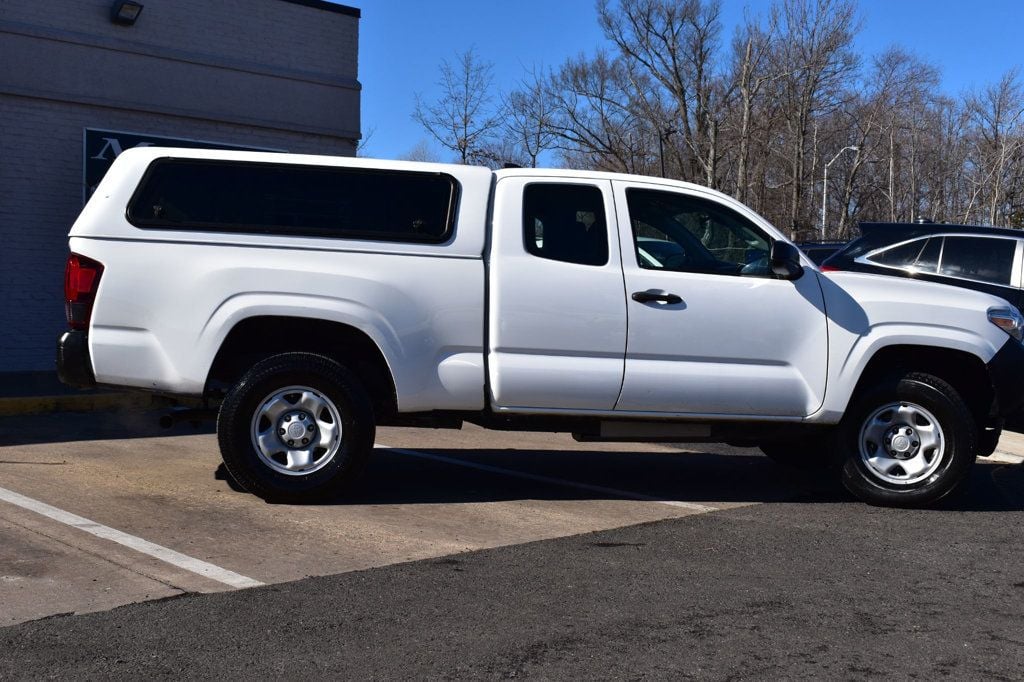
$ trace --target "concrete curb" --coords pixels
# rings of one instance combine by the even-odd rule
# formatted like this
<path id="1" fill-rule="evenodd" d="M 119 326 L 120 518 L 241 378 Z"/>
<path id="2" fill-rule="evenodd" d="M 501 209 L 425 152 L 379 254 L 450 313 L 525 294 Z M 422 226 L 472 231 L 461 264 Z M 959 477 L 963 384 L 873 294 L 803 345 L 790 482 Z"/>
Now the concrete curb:
<path id="1" fill-rule="evenodd" d="M 980 461 L 1007 464 L 1019 464 L 1024 463 L 1024 456 L 998 450 L 990 456 L 985 458 L 981 458 Z"/>
<path id="2" fill-rule="evenodd" d="M 1004 429 L 996 449 L 992 456 L 985 459 L 988 461 L 1009 464 L 1019 464 L 1024 462 L 1024 433 L 1019 433 L 1015 431 L 1005 431 Z"/>

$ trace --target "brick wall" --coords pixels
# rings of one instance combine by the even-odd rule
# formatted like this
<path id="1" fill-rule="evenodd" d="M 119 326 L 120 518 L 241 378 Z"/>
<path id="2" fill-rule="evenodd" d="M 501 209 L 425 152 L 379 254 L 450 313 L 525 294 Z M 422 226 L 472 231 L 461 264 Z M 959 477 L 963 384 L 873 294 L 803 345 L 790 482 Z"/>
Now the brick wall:
<path id="1" fill-rule="evenodd" d="M 320 154 L 353 155 L 358 131 L 358 85 L 355 81 L 358 19 L 276 0 L 147 0 L 137 27 L 123 32 L 108 21 L 110 0 L 65 0 L 59 7 L 25 0 L 4 0 L 0 5 L 0 64 L 26 63 L 31 68 L 65 69 L 93 77 L 91 90 L 53 89 L 61 74 L 42 70 L 25 79 L 24 69 L 0 69 L 0 372 L 52 370 L 55 339 L 65 327 L 62 298 L 63 270 L 67 252 L 67 233 L 82 206 L 83 129 L 87 127 Z M 286 109 L 248 107 L 254 88 L 269 98 L 288 98 Z M 118 65 L 142 79 L 153 76 L 151 93 L 137 83 L 126 90 Z M 96 46 L 97 40 L 137 41 L 124 51 Z M 182 102 L 180 108 L 155 104 L 157 92 Z M 103 62 L 101 74 L 89 65 Z"/>
<path id="2" fill-rule="evenodd" d="M 277 0 L 142 0 L 144 8 L 137 23 L 130 27 L 113 24 L 109 19 L 112 0 L 61 0 L 57 2 L 40 2 L 36 0 L 4 0 L 0 5 L 0 20 L 70 32 L 94 40 L 111 40 L 153 47 L 162 47 L 199 56 L 218 56 L 238 61 L 355 78 L 357 74 L 358 18 Z"/>

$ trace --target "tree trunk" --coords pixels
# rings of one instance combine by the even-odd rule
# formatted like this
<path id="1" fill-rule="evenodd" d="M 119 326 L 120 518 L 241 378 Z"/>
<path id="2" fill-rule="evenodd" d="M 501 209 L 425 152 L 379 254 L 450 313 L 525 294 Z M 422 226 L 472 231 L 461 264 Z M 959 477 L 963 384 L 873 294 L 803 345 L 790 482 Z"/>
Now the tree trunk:
<path id="1" fill-rule="evenodd" d="M 800 212 L 803 194 L 805 137 L 806 137 L 806 114 L 801 110 L 798 120 L 794 147 L 793 168 L 790 213 L 790 238 L 798 241 L 798 235 Z"/>

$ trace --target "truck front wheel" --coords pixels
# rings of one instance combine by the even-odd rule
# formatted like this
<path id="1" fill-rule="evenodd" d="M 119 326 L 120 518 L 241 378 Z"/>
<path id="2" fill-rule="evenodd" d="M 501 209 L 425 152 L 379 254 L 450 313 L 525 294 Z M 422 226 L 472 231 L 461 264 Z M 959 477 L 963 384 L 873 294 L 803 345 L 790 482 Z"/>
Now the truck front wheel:
<path id="1" fill-rule="evenodd" d="M 843 459 L 842 480 L 845 487 L 858 498 L 870 504 L 905 507 L 920 507 L 932 504 L 953 492 L 965 482 L 976 457 L 979 437 L 977 424 L 963 398 L 950 384 L 930 374 L 907 372 L 888 379 L 862 393 L 854 402 L 840 426 L 839 445 Z"/>
<path id="2" fill-rule="evenodd" d="M 373 447 L 375 433 L 374 414 L 369 396 L 352 373 L 330 358 L 308 353 L 285 353 L 268 358 L 254 365 L 227 395 L 220 409 L 217 426 L 219 446 L 226 468 L 243 488 L 269 501 L 282 502 L 318 502 L 334 496 L 360 474 Z"/>

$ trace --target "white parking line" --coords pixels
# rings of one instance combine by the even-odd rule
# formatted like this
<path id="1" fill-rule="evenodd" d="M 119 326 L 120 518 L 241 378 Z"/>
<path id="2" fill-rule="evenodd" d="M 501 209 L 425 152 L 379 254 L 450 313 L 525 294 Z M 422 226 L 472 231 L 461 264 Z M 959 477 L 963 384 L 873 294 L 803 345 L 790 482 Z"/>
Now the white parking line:
<path id="1" fill-rule="evenodd" d="M 4 488 L 0 487 L 0 500 L 4 501 L 104 539 L 111 541 L 183 569 L 235 588 L 244 588 L 260 586 L 264 583 L 140 538 L 106 526 Z"/>
<path id="2" fill-rule="evenodd" d="M 674 507 L 686 509 L 699 513 L 718 511 L 717 508 L 700 504 L 673 500 L 627 491 L 524 472 L 438 455 L 400 448 L 391 447 L 378 443 L 375 447 L 406 455 L 503 475 L 565 487 L 569 487 L 621 498 L 653 502 Z"/>

